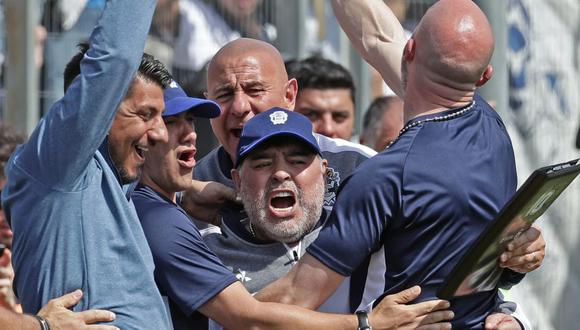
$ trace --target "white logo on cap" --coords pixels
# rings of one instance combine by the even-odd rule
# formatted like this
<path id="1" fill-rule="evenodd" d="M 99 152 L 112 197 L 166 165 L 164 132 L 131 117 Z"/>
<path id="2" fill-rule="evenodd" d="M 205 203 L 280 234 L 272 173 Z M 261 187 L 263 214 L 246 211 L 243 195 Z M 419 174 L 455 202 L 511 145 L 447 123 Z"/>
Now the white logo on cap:
<path id="1" fill-rule="evenodd" d="M 271 121 L 274 125 L 285 124 L 288 118 L 288 114 L 282 111 L 276 111 L 269 115 Z"/>
<path id="2" fill-rule="evenodd" d="M 178 86 L 176 82 L 177 81 L 172 80 L 169 86 L 171 88 L 177 88 Z"/>

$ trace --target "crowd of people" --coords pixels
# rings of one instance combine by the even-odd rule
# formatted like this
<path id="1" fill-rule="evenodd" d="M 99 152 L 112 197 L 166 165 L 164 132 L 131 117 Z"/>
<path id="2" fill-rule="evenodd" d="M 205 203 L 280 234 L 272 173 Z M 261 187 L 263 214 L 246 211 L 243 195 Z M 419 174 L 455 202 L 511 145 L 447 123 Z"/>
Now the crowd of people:
<path id="1" fill-rule="evenodd" d="M 498 289 L 446 301 L 438 299 L 435 293 L 461 256 L 514 193 L 516 186 L 515 161 L 510 139 L 500 117 L 476 91 L 491 78 L 490 60 L 494 42 L 489 23 L 481 10 L 470 0 L 440 0 L 428 10 L 409 40 L 395 14 L 382 0 L 332 0 L 333 10 L 344 31 L 364 59 L 375 68 L 398 96 L 380 97 L 368 109 L 359 143 L 352 142 L 355 104 L 353 79 L 346 68 L 320 57 L 289 61 L 251 25 L 243 25 L 252 38 L 233 37 L 218 45 L 206 64 L 205 98 L 191 97 L 162 62 L 143 52 L 156 9 L 175 10 L 174 1 L 108 0 L 87 44 L 82 44 L 64 68 L 64 96 L 51 107 L 27 141 L 12 131 L 2 127 L 0 141 L 2 202 L 1 233 L 5 248 L 0 259 L 0 298 L 0 328 L 53 329 L 83 328 L 106 329 L 309 329 L 318 328 L 349 329 L 529 329 L 526 318 L 516 304 L 504 300 Z M 499 286 L 508 289 L 542 264 L 546 245 L 540 231 L 533 226 L 513 240 L 496 263 L 504 269 Z M 196 135 L 195 118 L 207 118 L 220 145 L 198 161 L 197 147 L 205 143 Z"/>

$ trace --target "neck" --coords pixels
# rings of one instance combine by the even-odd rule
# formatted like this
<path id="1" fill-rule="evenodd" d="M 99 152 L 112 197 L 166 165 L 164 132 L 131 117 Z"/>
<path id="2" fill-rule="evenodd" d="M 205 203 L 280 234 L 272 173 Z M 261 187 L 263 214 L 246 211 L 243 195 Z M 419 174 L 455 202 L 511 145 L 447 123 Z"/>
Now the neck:
<path id="1" fill-rule="evenodd" d="M 149 187 L 166 198 L 170 200 L 174 203 L 176 203 L 176 193 L 174 192 L 170 192 L 162 188 L 152 179 L 145 173 L 144 174 L 141 180 L 141 183 Z"/>
<path id="2" fill-rule="evenodd" d="M 475 92 L 474 90 L 463 91 L 447 89 L 446 87 L 436 89 L 420 88 L 412 88 L 410 85 L 405 92 L 404 105 L 404 122 L 406 123 L 416 117 L 446 111 L 451 109 L 463 107 L 469 105 L 473 100 Z"/>

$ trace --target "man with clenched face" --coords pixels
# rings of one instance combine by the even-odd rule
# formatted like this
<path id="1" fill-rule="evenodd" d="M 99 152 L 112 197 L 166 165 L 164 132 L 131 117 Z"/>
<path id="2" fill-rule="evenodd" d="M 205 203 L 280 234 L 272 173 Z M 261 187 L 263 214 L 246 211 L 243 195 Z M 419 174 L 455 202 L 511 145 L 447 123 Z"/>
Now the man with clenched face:
<path id="1" fill-rule="evenodd" d="M 277 241 L 285 243 L 291 246 L 295 246 L 303 236 L 310 232 L 322 213 L 322 207 L 324 191 L 324 175 L 326 167 L 326 161 L 302 143 L 290 137 L 286 139 L 280 138 L 273 139 L 262 145 L 248 157 L 239 170 L 234 170 L 233 176 L 239 191 L 242 202 L 252 224 L 252 229 L 256 238 L 267 241 Z"/>
<path id="2" fill-rule="evenodd" d="M 211 228 L 201 231 L 206 243 L 245 286 L 251 292 L 256 292 L 288 272 L 303 254 L 306 248 L 317 236 L 321 225 L 326 218 L 327 212 L 323 207 L 327 167 L 327 161 L 321 157 L 319 146 L 308 142 L 303 136 L 312 137 L 312 124 L 303 115 L 279 108 L 274 108 L 254 117 L 245 125 L 238 150 L 244 150 L 242 154 L 237 156 L 237 166 L 232 171 L 232 177 L 247 214 L 247 218 L 237 223 L 222 221 L 221 229 Z M 319 310 L 346 313 L 350 312 L 349 304 L 349 279 L 340 288 Z M 304 133 L 301 137 L 280 122 L 299 122 Z M 249 142 L 250 137 L 261 136 L 256 143 Z M 272 130 L 264 135 L 256 130 Z M 251 150 L 243 149 L 243 145 L 250 145 Z"/>

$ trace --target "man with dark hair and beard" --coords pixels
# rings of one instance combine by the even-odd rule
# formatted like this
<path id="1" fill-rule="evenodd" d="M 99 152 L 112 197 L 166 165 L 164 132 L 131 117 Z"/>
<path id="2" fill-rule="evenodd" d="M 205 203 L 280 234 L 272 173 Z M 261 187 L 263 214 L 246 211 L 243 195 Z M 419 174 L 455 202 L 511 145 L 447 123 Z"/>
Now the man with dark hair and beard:
<path id="1" fill-rule="evenodd" d="M 248 146 L 241 155 L 237 156 L 237 166 L 232 171 L 232 178 L 248 217 L 240 222 L 222 222 L 220 228 L 212 227 L 202 230 L 205 242 L 250 292 L 257 292 L 289 271 L 304 253 L 307 246 L 314 241 L 328 212 L 323 208 L 326 178 L 327 160 L 322 158 L 317 144 L 314 146 L 303 137 L 296 134 L 296 129 L 285 128 L 282 124 L 272 124 L 272 120 L 299 121 L 303 119 L 302 127 L 305 132 L 312 131 L 311 125 L 299 114 L 280 108 L 274 108 L 258 116 L 247 122 L 239 144 Z M 319 310 L 331 312 L 349 313 L 348 279 L 338 291 Z M 262 136 L 256 141 L 249 141 L 249 137 Z M 261 134 L 254 134 L 257 129 L 264 130 Z M 313 134 L 302 134 L 308 138 Z M 267 131 L 270 125 L 271 131 Z"/>
<path id="2" fill-rule="evenodd" d="M 149 147 L 167 140 L 167 131 L 161 116 L 164 109 L 163 90 L 171 80 L 171 76 L 161 63 L 143 52 L 156 0 L 109 0 L 86 48 L 73 58 L 67 67 L 66 93 L 50 110 L 39 124 L 26 143 L 15 151 L 7 167 L 7 182 L 2 192 L 3 209 L 14 233 L 13 244 L 14 286 L 25 312 L 35 313 L 52 298 L 79 288 L 85 293 L 75 310 L 95 308 L 110 310 L 118 315 L 113 325 L 123 329 L 165 329 L 170 327 L 167 312 L 153 278 L 153 260 L 129 194 L 133 181 L 137 179 Z"/>

